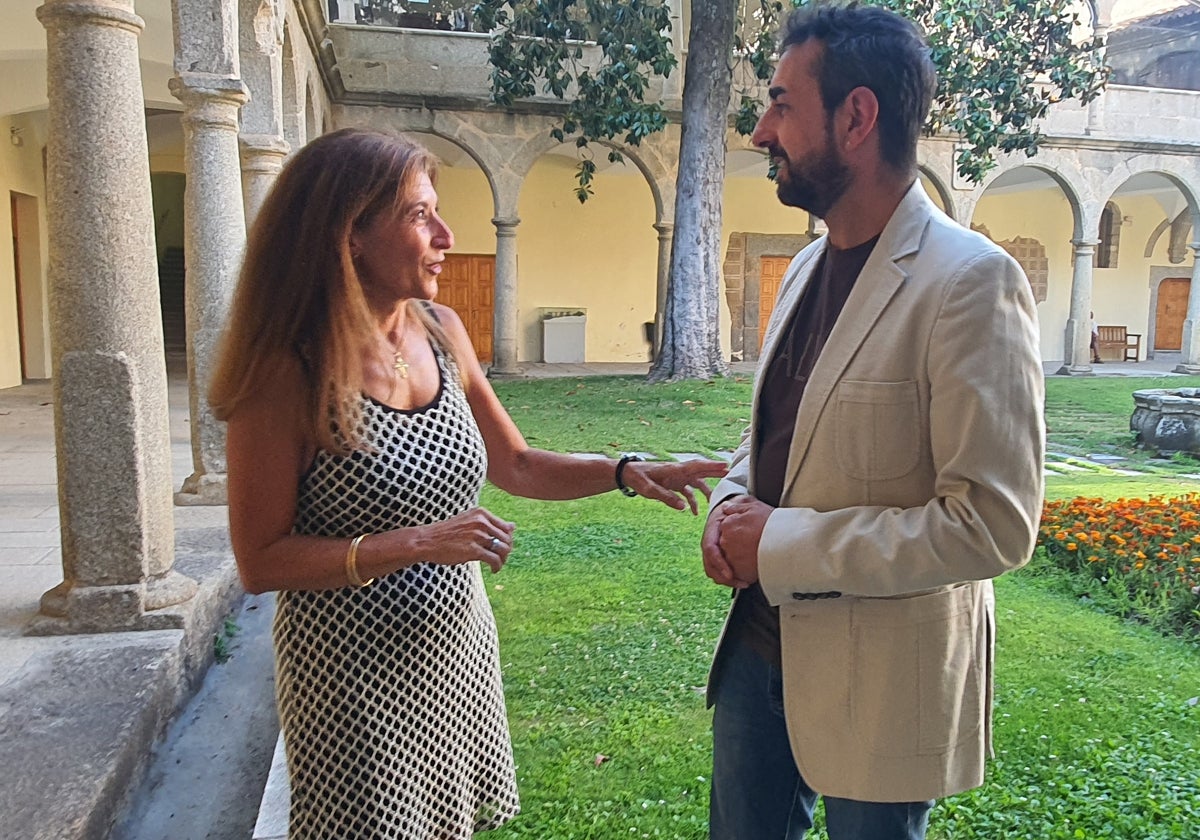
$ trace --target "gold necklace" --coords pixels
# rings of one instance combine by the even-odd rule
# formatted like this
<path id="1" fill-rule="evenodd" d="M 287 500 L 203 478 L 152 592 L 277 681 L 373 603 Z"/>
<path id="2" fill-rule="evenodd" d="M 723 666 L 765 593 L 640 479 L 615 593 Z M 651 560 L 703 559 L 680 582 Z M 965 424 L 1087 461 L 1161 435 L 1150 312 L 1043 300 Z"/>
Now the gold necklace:
<path id="1" fill-rule="evenodd" d="M 394 343 L 385 336 L 393 356 L 392 363 L 393 376 L 391 392 L 393 393 L 398 385 L 400 379 L 407 380 L 408 376 L 409 364 L 404 358 L 400 349 L 403 343 L 403 332 Z"/>
<path id="2" fill-rule="evenodd" d="M 399 349 L 393 348 L 394 352 L 393 357 L 393 368 L 394 372 L 404 379 L 408 379 L 408 373 L 409 365 L 404 359 Z"/>

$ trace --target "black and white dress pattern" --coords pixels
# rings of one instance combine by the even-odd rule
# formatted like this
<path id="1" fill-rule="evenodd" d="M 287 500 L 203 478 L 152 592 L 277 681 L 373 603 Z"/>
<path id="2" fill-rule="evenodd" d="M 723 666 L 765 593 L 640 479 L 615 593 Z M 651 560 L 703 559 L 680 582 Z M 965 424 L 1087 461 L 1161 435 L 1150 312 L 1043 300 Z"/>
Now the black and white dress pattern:
<path id="1" fill-rule="evenodd" d="M 291 795 L 289 838 L 309 840 L 468 840 L 474 832 L 497 827 L 520 811 L 505 711 L 494 620 L 485 594 L 479 562 L 455 566 L 419 564 L 377 580 L 365 588 L 280 592 L 274 628 L 278 703 L 287 754 Z M 300 483 L 295 533 L 347 538 L 443 520 L 476 506 L 487 467 L 486 451 L 451 360 L 435 347 L 441 376 L 439 395 L 427 407 L 403 412 L 364 397 L 363 426 L 371 451 L 340 457 L 321 451 Z"/>

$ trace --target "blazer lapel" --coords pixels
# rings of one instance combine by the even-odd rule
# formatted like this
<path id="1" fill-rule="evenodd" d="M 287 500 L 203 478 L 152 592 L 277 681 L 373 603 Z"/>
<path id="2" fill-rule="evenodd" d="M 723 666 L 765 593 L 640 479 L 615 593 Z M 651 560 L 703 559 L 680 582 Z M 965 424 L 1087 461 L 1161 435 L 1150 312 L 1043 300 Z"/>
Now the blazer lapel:
<path id="1" fill-rule="evenodd" d="M 903 285 L 908 275 L 899 262 L 918 250 L 926 229 L 933 206 L 918 179 L 901 201 L 864 266 L 807 382 L 797 415 L 781 499 L 786 499 L 791 492 L 812 439 L 815 427 L 844 371 L 875 327 L 890 300 Z"/>

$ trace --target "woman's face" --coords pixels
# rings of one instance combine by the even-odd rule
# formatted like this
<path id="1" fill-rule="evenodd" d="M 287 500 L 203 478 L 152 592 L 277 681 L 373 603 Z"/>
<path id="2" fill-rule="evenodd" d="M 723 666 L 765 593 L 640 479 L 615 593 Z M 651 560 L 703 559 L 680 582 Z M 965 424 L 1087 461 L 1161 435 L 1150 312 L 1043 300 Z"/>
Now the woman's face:
<path id="1" fill-rule="evenodd" d="M 351 235 L 350 246 L 364 289 L 369 295 L 391 300 L 411 298 L 432 300 L 438 292 L 438 281 L 446 251 L 453 247 L 454 240 L 451 230 L 437 212 L 438 197 L 427 174 L 423 173 L 417 177 L 412 189 L 396 210 L 382 212 L 368 224 Z"/>

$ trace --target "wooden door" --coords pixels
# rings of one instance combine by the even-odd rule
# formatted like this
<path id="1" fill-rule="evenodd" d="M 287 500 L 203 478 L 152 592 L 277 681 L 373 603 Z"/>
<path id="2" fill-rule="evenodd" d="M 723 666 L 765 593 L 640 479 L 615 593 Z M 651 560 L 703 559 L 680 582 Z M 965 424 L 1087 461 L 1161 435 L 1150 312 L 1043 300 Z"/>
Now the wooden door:
<path id="1" fill-rule="evenodd" d="M 1178 351 L 1182 349 L 1182 330 L 1187 308 L 1191 278 L 1173 278 L 1164 280 L 1160 285 L 1158 291 L 1155 327 L 1155 350 Z"/>
<path id="2" fill-rule="evenodd" d="M 760 261 L 759 318 L 759 333 L 758 346 L 761 351 L 764 336 L 784 277 L 792 258 L 779 256 L 763 256 Z"/>
<path id="3" fill-rule="evenodd" d="M 493 357 L 494 290 L 495 255 L 465 254 L 447 254 L 439 280 L 438 301 L 450 307 L 459 315 L 472 339 L 475 351 L 480 362 L 489 363 Z"/>

